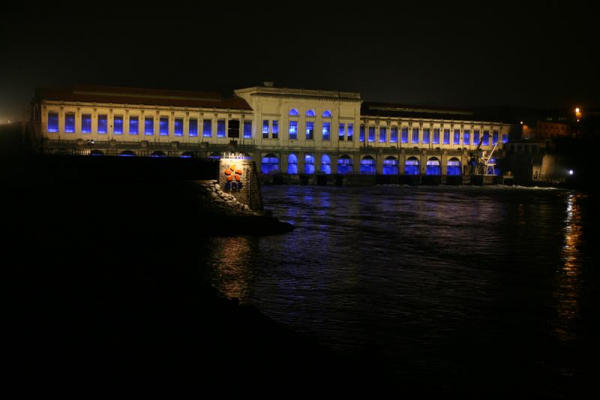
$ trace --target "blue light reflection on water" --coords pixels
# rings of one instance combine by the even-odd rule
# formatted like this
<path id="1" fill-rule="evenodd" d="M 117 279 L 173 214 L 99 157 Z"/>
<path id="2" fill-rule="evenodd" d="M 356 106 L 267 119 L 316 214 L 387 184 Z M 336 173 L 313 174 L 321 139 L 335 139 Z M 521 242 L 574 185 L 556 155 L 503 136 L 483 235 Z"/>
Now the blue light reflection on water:
<path id="1" fill-rule="evenodd" d="M 402 382 L 433 382 L 438 385 L 463 386 L 471 379 L 513 387 L 526 383 L 537 388 L 536 393 L 559 394 L 580 377 L 581 367 L 578 357 L 582 354 L 582 264 L 585 260 L 581 252 L 584 195 L 550 189 L 447 187 L 290 187 L 264 187 L 265 204 L 280 218 L 293 223 L 297 229 L 288 235 L 257 238 L 211 238 L 207 245 L 216 251 L 209 258 L 210 280 L 225 294 L 256 305 L 269 316 L 348 354 L 374 354 L 389 364 Z"/>

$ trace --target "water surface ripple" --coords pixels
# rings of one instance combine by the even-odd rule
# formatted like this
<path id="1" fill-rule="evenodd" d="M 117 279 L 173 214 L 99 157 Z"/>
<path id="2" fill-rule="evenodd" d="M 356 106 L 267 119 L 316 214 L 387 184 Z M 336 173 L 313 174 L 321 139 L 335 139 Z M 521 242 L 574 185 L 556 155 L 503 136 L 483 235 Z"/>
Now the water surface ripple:
<path id="1" fill-rule="evenodd" d="M 210 281 L 226 295 L 257 305 L 265 314 L 350 356 L 388 366 L 403 385 L 465 391 L 492 390 L 496 393 L 564 396 L 578 389 L 586 375 L 586 363 L 596 347 L 586 339 L 598 326 L 587 323 L 598 306 L 592 290 L 598 277 L 592 270 L 591 227 L 588 214 L 590 199 L 587 195 L 555 189 L 381 186 L 364 188 L 291 186 L 263 188 L 264 202 L 280 219 L 294 223 L 296 230 L 290 234 L 257 238 L 214 238 L 205 243 Z"/>

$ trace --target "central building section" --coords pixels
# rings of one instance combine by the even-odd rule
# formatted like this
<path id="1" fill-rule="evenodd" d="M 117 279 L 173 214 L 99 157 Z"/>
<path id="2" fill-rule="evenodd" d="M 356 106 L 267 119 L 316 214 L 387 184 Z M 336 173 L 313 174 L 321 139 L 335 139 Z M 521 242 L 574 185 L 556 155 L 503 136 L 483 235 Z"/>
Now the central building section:
<path id="1" fill-rule="evenodd" d="M 357 133 L 360 126 L 361 98 L 359 93 L 300 89 L 276 88 L 268 83 L 264 86 L 236 90 L 235 94 L 247 101 L 254 113 L 255 144 L 260 153 L 254 155 L 259 164 L 262 173 L 307 174 L 323 173 L 327 174 L 336 173 L 340 157 L 352 159 L 357 158 L 360 147 Z"/>

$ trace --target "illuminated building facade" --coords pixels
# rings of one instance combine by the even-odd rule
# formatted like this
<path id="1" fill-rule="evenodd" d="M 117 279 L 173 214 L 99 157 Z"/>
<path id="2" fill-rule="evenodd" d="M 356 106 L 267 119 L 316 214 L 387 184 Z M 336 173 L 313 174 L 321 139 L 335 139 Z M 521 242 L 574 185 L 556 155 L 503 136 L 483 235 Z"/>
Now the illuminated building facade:
<path id="1" fill-rule="evenodd" d="M 237 90 L 232 98 L 223 98 L 220 94 L 156 90 L 79 86 L 61 90 L 38 89 L 33 104 L 33 119 L 43 142 L 43 152 L 52 154 L 61 153 L 157 157 L 218 156 L 233 149 L 251 156 L 262 174 L 315 175 L 355 174 L 368 175 L 462 175 L 469 172 L 468 162 L 476 148 L 490 152 L 497 143 L 497 154 L 501 157 L 503 144 L 508 141 L 510 124 L 478 120 L 470 110 L 462 110 L 363 102 L 359 93 L 279 88 L 267 83 L 261 86 Z"/>

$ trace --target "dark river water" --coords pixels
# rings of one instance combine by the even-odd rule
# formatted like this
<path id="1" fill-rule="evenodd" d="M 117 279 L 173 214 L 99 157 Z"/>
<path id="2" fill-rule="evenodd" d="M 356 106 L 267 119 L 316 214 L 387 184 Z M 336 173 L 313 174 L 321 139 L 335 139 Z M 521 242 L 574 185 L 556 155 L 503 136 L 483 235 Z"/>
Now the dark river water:
<path id="1" fill-rule="evenodd" d="M 225 295 L 255 305 L 268 316 L 350 357 L 385 366 L 398 384 L 409 388 L 436 388 L 450 391 L 519 396 L 569 397 L 580 392 L 594 374 L 598 327 L 597 274 L 594 267 L 595 250 L 592 199 L 588 195 L 563 190 L 496 187 L 335 187 L 283 186 L 262 188 L 265 204 L 276 216 L 297 226 L 293 234 L 255 238 L 210 238 L 204 245 L 207 279 Z"/>

